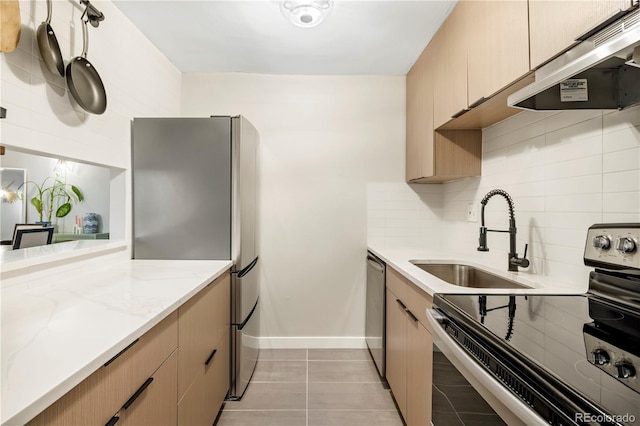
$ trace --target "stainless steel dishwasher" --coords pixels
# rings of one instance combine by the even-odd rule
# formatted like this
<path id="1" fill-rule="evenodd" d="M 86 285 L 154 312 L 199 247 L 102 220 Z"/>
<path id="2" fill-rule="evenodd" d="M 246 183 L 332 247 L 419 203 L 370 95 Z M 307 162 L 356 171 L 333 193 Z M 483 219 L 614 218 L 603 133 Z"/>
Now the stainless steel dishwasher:
<path id="1" fill-rule="evenodd" d="M 385 263 L 372 253 L 368 251 L 367 258 L 366 316 L 365 331 L 366 343 L 379 373 L 381 377 L 385 377 L 385 327 L 385 283 L 386 267 Z"/>

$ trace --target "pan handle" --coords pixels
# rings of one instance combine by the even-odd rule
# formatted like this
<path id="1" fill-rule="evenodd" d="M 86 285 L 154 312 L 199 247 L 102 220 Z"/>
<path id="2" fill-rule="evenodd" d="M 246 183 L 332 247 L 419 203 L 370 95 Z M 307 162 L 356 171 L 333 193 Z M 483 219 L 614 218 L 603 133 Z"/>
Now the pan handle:
<path id="1" fill-rule="evenodd" d="M 86 59 L 88 50 L 88 32 L 87 23 L 89 19 L 87 15 L 88 7 L 86 7 L 84 12 L 81 17 L 82 26 L 83 40 L 83 48 L 81 56 Z"/>
<path id="2" fill-rule="evenodd" d="M 47 0 L 47 17 L 45 23 L 48 25 L 50 25 L 52 16 L 52 3 L 51 5 L 52 0 Z"/>

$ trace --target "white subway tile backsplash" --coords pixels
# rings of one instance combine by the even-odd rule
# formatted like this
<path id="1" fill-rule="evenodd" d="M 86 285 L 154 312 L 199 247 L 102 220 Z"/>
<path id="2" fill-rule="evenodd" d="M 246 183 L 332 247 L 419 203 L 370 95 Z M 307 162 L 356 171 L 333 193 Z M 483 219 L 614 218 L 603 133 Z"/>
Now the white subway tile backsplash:
<path id="1" fill-rule="evenodd" d="M 602 111 L 596 110 L 566 110 L 568 111 L 557 112 L 553 112 L 546 118 L 545 123 L 546 127 L 545 130 L 547 134 L 555 132 L 561 129 L 566 129 L 568 134 L 573 134 L 574 137 L 579 137 L 589 133 L 589 131 L 585 131 L 587 127 L 592 130 L 601 131 L 602 115 L 603 115 Z M 585 123 L 588 123 L 585 128 L 578 130 L 579 126 L 585 126 Z M 581 133 L 576 133 L 576 130 L 583 132 Z"/>
<path id="2" fill-rule="evenodd" d="M 640 169 L 610 173 L 603 173 L 603 188 L 604 192 L 609 192 L 640 191 Z"/>
<path id="3" fill-rule="evenodd" d="M 547 143 L 545 161 L 548 165 L 555 162 L 562 162 L 579 158 L 600 155 L 602 154 L 602 135 L 598 134 L 582 139 L 572 139 L 568 138 L 561 141 L 547 135 Z"/>
<path id="4" fill-rule="evenodd" d="M 622 171 L 636 170 L 640 168 L 640 148 L 635 148 L 626 150 L 608 153 L 603 155 L 603 170 L 605 173 Z"/>
<path id="5" fill-rule="evenodd" d="M 640 126 L 640 107 L 636 106 L 622 111 L 618 111 L 606 112 L 603 116 L 603 131 L 605 134 L 617 131 L 623 128 L 627 128 Z"/>
<path id="6" fill-rule="evenodd" d="M 442 192 L 434 191 L 418 205 L 403 200 L 402 210 L 395 210 L 392 201 L 385 204 L 386 212 L 411 211 L 421 217 L 419 224 L 407 215 L 408 226 L 401 229 L 401 218 L 391 223 L 394 232 L 416 226 L 421 230 L 429 229 L 429 237 L 423 241 L 416 237 L 385 236 L 385 243 L 435 244 L 456 252 L 464 259 L 472 259 L 497 268 L 505 268 L 505 257 L 508 250 L 508 235 L 491 233 L 489 237 L 490 253 L 476 252 L 479 223 L 467 222 L 466 212 L 468 203 L 476 204 L 480 216 L 480 201 L 489 190 L 500 188 L 507 190 L 514 200 L 518 232 L 517 239 L 518 251 L 522 252 L 524 244 L 528 242 L 532 266 L 522 274 L 547 276 L 581 290 L 585 289 L 590 268 L 584 266 L 582 260 L 587 228 L 593 224 L 604 222 L 640 222 L 640 106 L 620 112 L 598 111 L 524 112 L 484 130 L 483 143 L 482 177 L 442 184 Z M 507 226 L 506 202 L 492 199 L 485 208 L 487 226 L 501 230 Z M 392 191 L 406 191 L 402 184 L 389 184 L 386 189 Z M 421 222 L 428 216 L 427 212 L 433 216 L 425 223 Z"/>
<path id="7" fill-rule="evenodd" d="M 640 213 L 609 213 L 605 212 L 603 215 L 603 223 L 636 223 L 640 222 Z"/>
<path id="8" fill-rule="evenodd" d="M 596 175 L 600 176 L 602 174 L 603 164 L 602 165 L 603 160 L 601 154 L 589 157 L 585 157 L 559 162 L 550 163 L 545 166 L 545 179 L 550 180 L 588 175 Z"/>
<path id="9" fill-rule="evenodd" d="M 612 132 L 603 134 L 603 152 L 607 153 L 617 151 L 640 147 L 640 127 L 627 126 Z"/>
<path id="10" fill-rule="evenodd" d="M 552 113 L 545 112 L 535 112 L 525 111 L 501 122 L 487 128 L 483 129 L 483 141 L 490 141 L 503 134 L 519 130 L 536 123 L 544 125 L 544 119 Z M 544 133 L 544 126 L 541 132 Z"/>
<path id="11" fill-rule="evenodd" d="M 603 194 L 603 212 L 608 213 L 640 213 L 640 192 L 636 191 L 632 191 L 630 192 L 625 192 L 607 193 Z"/>
<path id="12" fill-rule="evenodd" d="M 545 183 L 545 193 L 547 196 L 570 195 L 574 194 L 597 193 L 602 192 L 602 175 L 588 175 L 562 179 L 548 180 Z"/>

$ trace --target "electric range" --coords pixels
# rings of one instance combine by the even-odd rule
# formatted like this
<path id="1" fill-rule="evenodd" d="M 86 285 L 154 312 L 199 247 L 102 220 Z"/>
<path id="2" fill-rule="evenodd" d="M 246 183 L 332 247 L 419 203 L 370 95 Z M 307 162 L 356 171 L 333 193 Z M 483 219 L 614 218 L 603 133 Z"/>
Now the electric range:
<path id="1" fill-rule="evenodd" d="M 589 292 L 584 295 L 435 295 L 433 315 L 451 338 L 492 377 L 511 392 L 523 405 L 536 413 L 543 423 L 558 425 L 640 425 L 640 276 L 640 255 L 638 251 L 640 224 L 602 224 L 589 227 L 584 257 L 585 264 L 595 268 L 589 276 Z"/>

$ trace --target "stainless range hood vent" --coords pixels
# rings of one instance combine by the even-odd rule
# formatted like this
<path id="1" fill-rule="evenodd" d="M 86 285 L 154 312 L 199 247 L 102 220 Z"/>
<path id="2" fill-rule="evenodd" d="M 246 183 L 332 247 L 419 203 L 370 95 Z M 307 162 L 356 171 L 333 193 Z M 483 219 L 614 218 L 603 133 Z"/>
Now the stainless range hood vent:
<path id="1" fill-rule="evenodd" d="M 536 71 L 535 82 L 508 97 L 508 105 L 513 107 L 534 110 L 608 109 L 623 109 L 640 103 L 640 9 L 636 9 L 596 33 L 588 35 L 581 43 Z"/>

